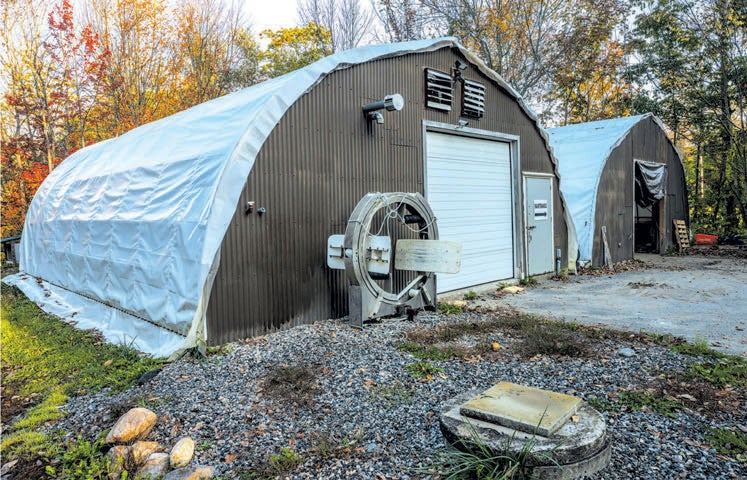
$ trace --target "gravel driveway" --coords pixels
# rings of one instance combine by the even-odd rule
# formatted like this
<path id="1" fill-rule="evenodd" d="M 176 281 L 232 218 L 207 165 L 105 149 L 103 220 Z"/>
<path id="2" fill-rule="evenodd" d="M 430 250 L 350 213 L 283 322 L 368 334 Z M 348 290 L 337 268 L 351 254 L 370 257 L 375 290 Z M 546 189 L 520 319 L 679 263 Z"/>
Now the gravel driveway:
<path id="1" fill-rule="evenodd" d="M 588 324 L 601 324 L 624 330 L 649 332 L 681 336 L 692 342 L 699 338 L 707 340 L 712 348 L 731 354 L 747 355 L 747 260 L 738 258 L 693 256 L 667 257 L 643 254 L 640 258 L 648 268 L 609 275 L 595 276 L 589 275 L 571 276 L 568 282 L 547 280 L 516 295 L 505 295 L 496 300 L 525 312 Z"/>
<path id="2" fill-rule="evenodd" d="M 265 467 L 271 455 L 286 456 L 293 451 L 293 465 L 278 478 L 305 479 L 402 479 L 435 478 L 424 471 L 446 447 L 438 425 L 441 408 L 445 401 L 473 388 L 485 389 L 503 380 L 614 403 L 623 391 L 649 386 L 663 372 L 682 372 L 696 359 L 655 345 L 615 340 L 595 340 L 591 354 L 579 358 L 536 356 L 528 358 L 519 354 L 522 338 L 500 329 L 472 341 L 500 343 L 502 349 L 479 356 L 429 362 L 443 371 L 429 380 L 415 377 L 406 367 L 418 359 L 396 347 L 410 329 L 431 330 L 441 323 L 491 321 L 491 314 L 474 312 L 455 315 L 420 314 L 413 322 L 392 321 L 355 331 L 339 321 L 325 321 L 226 346 L 229 351 L 200 360 L 183 359 L 166 366 L 151 382 L 111 397 L 103 393 L 72 398 L 66 405 L 67 416 L 48 428 L 63 428 L 71 438 L 78 434 L 93 438 L 110 425 L 130 405 L 149 405 L 160 417 L 151 438 L 171 445 L 184 434 L 193 437 L 197 446 L 195 463 L 214 466 L 220 478 L 254 478 L 249 473 Z M 744 426 L 747 400 L 731 391 L 723 393 L 730 402 L 724 411 L 700 412 L 698 406 L 669 416 L 624 407 L 604 412 L 612 448 L 612 464 L 593 479 L 747 479 L 747 465 L 719 453 L 708 444 L 709 428 Z M 268 392 L 268 381 L 283 365 L 305 370 L 309 383 L 297 385 L 291 394 L 277 396 Z"/>

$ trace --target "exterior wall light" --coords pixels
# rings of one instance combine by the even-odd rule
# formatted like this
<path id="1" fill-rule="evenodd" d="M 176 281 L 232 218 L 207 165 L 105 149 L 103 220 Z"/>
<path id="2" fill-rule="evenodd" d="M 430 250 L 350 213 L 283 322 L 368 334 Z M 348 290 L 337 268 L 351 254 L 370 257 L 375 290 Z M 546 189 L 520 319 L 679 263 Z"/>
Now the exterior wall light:
<path id="1" fill-rule="evenodd" d="M 384 119 L 382 113 L 378 111 L 384 109 L 388 111 L 398 111 L 402 109 L 404 105 L 404 98 L 399 94 L 392 94 L 384 97 L 384 99 L 379 101 L 370 103 L 363 106 L 363 112 L 369 121 L 374 121 L 378 124 L 384 124 Z"/>

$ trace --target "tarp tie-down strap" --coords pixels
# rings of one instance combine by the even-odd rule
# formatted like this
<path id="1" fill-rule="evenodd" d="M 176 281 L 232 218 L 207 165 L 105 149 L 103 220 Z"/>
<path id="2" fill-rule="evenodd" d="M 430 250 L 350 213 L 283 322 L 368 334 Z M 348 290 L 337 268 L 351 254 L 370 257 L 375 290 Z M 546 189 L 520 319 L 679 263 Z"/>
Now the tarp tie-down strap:
<path id="1" fill-rule="evenodd" d="M 666 194 L 667 172 L 667 168 L 665 164 L 641 160 L 635 160 L 636 169 L 635 173 L 636 195 L 636 202 L 642 207 L 648 207 L 652 205 L 657 201 L 662 199 Z"/>

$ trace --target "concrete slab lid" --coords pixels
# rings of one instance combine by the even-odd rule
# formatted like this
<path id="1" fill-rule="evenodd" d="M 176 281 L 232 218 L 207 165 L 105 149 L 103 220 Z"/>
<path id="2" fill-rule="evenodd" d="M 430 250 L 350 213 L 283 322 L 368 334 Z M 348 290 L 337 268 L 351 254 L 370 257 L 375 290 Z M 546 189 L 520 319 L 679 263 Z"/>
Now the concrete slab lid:
<path id="1" fill-rule="evenodd" d="M 462 415 L 490 422 L 524 432 L 548 437 L 555 433 L 578 409 L 582 402 L 580 398 L 568 395 L 507 382 L 501 382 L 484 391 L 475 398 L 464 403 L 459 410 Z"/>

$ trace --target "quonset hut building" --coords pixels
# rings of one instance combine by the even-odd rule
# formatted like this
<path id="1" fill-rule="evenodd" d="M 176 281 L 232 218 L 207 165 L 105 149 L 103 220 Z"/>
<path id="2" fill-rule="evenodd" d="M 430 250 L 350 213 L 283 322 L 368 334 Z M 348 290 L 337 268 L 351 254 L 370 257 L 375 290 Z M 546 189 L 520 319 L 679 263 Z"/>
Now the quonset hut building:
<path id="1" fill-rule="evenodd" d="M 566 268 L 570 225 L 560 193 L 556 165 L 546 137 L 535 116 L 510 86 L 452 38 L 364 47 L 334 54 L 302 69 L 194 107 L 76 152 L 49 175 L 32 202 L 23 232 L 20 273 L 9 280 L 46 309 L 85 328 L 99 328 L 110 340 L 132 342 L 142 350 L 163 356 L 198 343 L 218 344 L 320 319 L 341 317 L 347 314 L 347 283 L 343 272 L 326 267 L 326 238 L 343 231 L 356 202 L 368 192 L 418 192 L 426 196 L 436 215 L 441 239 L 453 239 L 464 243 L 461 273 L 437 278 L 439 292 Z M 401 111 L 381 113 L 382 125 L 362 114 L 362 106 L 398 92 L 405 100 Z"/>
<path id="2" fill-rule="evenodd" d="M 668 136 L 662 121 L 652 114 L 648 114 L 570 125 L 548 130 L 552 147 L 558 160 L 561 177 L 561 188 L 575 225 L 579 249 L 579 264 L 590 263 L 595 266 L 604 265 L 603 226 L 605 229 L 612 263 L 632 259 L 636 252 L 664 253 L 675 241 L 673 234 L 673 219 L 689 220 L 685 172 L 680 154 Z"/>

